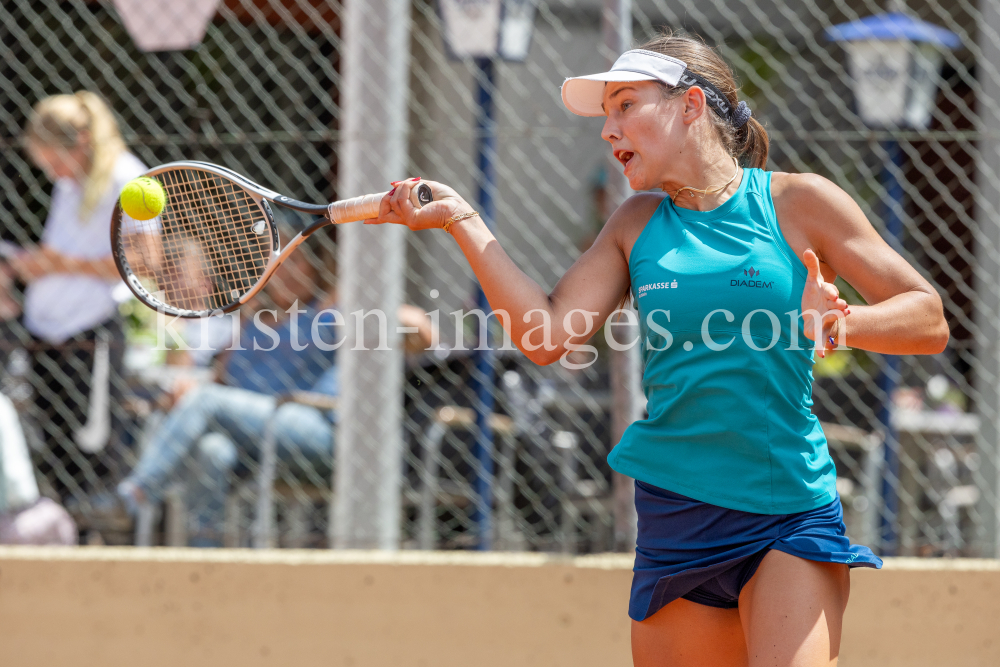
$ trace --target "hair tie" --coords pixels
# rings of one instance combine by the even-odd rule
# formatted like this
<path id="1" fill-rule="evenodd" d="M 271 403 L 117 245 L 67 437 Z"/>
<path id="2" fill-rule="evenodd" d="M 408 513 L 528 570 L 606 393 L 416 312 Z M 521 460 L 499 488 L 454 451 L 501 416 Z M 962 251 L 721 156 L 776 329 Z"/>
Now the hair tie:
<path id="1" fill-rule="evenodd" d="M 752 116 L 752 113 L 749 107 L 745 101 L 740 101 L 736 108 L 732 111 L 732 124 L 734 128 L 738 129 L 744 126 Z"/>

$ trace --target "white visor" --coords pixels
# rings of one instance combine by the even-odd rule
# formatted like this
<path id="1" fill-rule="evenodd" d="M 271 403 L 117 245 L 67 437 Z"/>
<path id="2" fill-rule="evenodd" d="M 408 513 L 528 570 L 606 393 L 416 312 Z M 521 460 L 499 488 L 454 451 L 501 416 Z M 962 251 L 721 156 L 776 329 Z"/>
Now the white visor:
<path id="1" fill-rule="evenodd" d="M 672 87 L 677 84 L 686 68 L 686 63 L 670 56 L 646 50 L 638 49 L 625 52 L 616 61 L 610 71 L 591 75 L 567 78 L 561 88 L 563 102 L 570 111 L 576 115 L 592 117 L 606 115 L 602 105 L 605 82 L 649 81 L 660 81 Z"/>

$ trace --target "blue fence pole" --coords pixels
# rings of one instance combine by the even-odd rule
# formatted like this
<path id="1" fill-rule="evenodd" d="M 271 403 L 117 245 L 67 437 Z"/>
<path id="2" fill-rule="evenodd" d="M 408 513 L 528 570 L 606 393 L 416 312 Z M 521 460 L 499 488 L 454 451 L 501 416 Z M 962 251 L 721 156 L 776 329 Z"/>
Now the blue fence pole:
<path id="1" fill-rule="evenodd" d="M 492 517 L 494 466 L 494 446 L 490 418 L 494 410 L 495 360 L 491 336 L 486 326 L 486 345 L 479 344 L 473 354 L 474 366 L 471 385 L 475 394 L 476 438 L 474 449 L 475 478 L 474 489 L 476 496 L 473 517 L 477 532 L 477 550 L 488 550 L 492 548 Z M 494 192 L 496 146 L 496 133 L 493 102 L 494 80 L 494 67 L 492 59 L 482 58 L 476 60 L 478 89 L 477 146 L 479 173 L 477 209 L 486 225 L 493 230 L 495 217 Z M 488 315 L 492 311 L 481 287 L 477 287 L 476 307 Z"/>
<path id="2" fill-rule="evenodd" d="M 884 397 L 879 415 L 885 435 L 882 481 L 881 554 L 890 556 L 898 553 L 899 475 L 899 444 L 898 435 L 892 424 L 892 396 L 900 378 L 900 358 L 894 355 L 883 355 L 883 370 L 878 379 L 878 386 Z M 902 218 L 904 191 L 897 174 L 901 174 L 904 166 L 904 155 L 898 141 L 886 141 L 884 146 L 888 159 L 882 173 L 883 184 L 888 196 L 885 218 L 886 240 L 898 252 L 902 253 L 904 236 Z"/>

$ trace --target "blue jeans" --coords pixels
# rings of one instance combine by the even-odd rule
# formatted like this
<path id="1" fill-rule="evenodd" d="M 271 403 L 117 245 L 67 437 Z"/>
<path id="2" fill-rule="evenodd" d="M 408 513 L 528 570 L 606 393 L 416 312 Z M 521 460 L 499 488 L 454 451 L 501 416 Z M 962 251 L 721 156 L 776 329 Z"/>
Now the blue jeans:
<path id="1" fill-rule="evenodd" d="M 226 498 L 232 473 L 237 466 L 239 449 L 259 459 L 259 449 L 267 422 L 274 418 L 278 459 L 304 471 L 329 471 L 332 462 L 334 427 L 324 412 L 312 407 L 291 403 L 284 404 L 275 412 L 275 397 L 213 383 L 193 390 L 183 397 L 165 419 L 151 439 L 127 481 L 137 485 L 150 501 L 161 501 L 165 490 L 173 481 L 185 481 L 189 522 L 188 531 L 193 543 L 218 543 L 222 536 Z"/>

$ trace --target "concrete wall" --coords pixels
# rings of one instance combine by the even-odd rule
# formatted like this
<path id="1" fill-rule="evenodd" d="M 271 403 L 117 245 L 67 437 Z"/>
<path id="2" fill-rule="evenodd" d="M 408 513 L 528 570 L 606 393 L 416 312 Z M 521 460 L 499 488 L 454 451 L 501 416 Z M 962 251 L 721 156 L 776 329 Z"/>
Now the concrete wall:
<path id="1" fill-rule="evenodd" d="M 267 552 L 84 548 L 72 550 L 0 548 L 0 664 L 5 666 L 212 667 L 267 665 L 422 666 L 625 666 L 630 664 L 627 604 L 631 559 L 625 556 L 557 558 L 538 555 L 329 552 Z M 881 572 L 855 571 L 841 661 L 844 666 L 1000 665 L 1000 641 L 996 641 L 996 620 L 1000 615 L 1000 565 L 991 561 L 896 561 Z"/>

